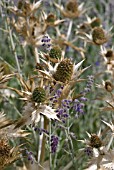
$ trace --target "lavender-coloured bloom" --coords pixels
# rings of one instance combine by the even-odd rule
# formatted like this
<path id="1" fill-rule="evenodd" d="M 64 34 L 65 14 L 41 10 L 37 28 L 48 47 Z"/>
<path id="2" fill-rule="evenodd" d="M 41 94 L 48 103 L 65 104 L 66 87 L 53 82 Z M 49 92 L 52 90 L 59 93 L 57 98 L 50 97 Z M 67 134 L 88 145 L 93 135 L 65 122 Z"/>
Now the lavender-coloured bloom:
<path id="1" fill-rule="evenodd" d="M 36 131 L 38 131 L 39 135 L 43 135 L 41 134 L 44 133 L 48 135 L 49 135 L 49 132 L 45 129 L 40 128 L 36 127 L 33 129 Z"/>
<path id="2" fill-rule="evenodd" d="M 91 89 L 93 85 L 94 80 L 94 76 L 90 75 L 86 77 L 88 78 L 86 86 L 84 89 L 80 94 L 84 95 L 84 96 L 91 91 Z"/>
<path id="3" fill-rule="evenodd" d="M 79 103 L 79 100 L 77 99 L 74 100 L 75 103 Z"/>
<path id="4" fill-rule="evenodd" d="M 56 93 L 59 98 L 61 94 L 61 90 L 59 88 Z"/>
<path id="5" fill-rule="evenodd" d="M 83 109 L 79 109 L 79 111 L 77 111 L 81 114 L 84 114 L 84 110 Z"/>
<path id="6" fill-rule="evenodd" d="M 52 135 L 51 138 L 51 152 L 54 153 L 56 152 L 59 140 L 60 139 L 56 136 Z"/>
<path id="7" fill-rule="evenodd" d="M 80 97 L 80 101 L 83 101 L 84 102 L 88 100 L 88 99 L 84 97 Z"/>
<path id="8" fill-rule="evenodd" d="M 85 152 L 87 156 L 93 156 L 93 149 L 90 147 L 86 147 L 88 148 L 85 148 L 84 152 Z"/>
<path id="9" fill-rule="evenodd" d="M 90 87 L 88 87 L 84 89 L 84 93 L 85 92 L 87 93 L 91 91 Z"/>
<path id="10" fill-rule="evenodd" d="M 99 66 L 100 64 L 99 60 L 98 62 L 97 60 L 95 63 L 96 66 Z"/>
<path id="11" fill-rule="evenodd" d="M 31 161 L 31 164 L 33 164 L 34 160 L 33 154 L 30 150 L 29 152 L 26 148 L 26 154 L 28 157 L 28 161 Z"/>
<path id="12" fill-rule="evenodd" d="M 58 114 L 62 116 L 64 112 L 64 109 L 60 109 L 58 113 Z"/>
<path id="13" fill-rule="evenodd" d="M 48 35 L 44 35 L 42 39 L 41 40 L 43 48 L 44 46 L 48 51 L 50 49 L 51 45 L 51 40 L 49 36 Z"/>
<path id="14" fill-rule="evenodd" d="M 70 116 L 67 114 L 63 114 L 63 117 L 68 118 Z"/>
<path id="15" fill-rule="evenodd" d="M 42 132 L 48 135 L 49 135 L 49 133 L 46 129 L 42 129 Z"/>

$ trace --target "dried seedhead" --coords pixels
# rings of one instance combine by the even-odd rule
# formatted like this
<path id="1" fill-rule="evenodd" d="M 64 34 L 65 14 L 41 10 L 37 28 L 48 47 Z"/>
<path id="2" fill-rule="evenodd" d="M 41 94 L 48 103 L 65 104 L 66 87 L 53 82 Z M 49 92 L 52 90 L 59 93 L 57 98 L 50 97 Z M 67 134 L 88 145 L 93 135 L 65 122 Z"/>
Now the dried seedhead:
<path id="1" fill-rule="evenodd" d="M 107 35 L 106 35 L 104 30 L 100 27 L 95 27 L 92 32 L 92 36 L 93 42 L 97 45 L 102 45 L 108 41 L 108 39 Z"/>
<path id="2" fill-rule="evenodd" d="M 12 148 L 9 144 L 7 139 L 5 138 L 1 138 L 0 141 L 0 167 L 1 169 L 8 165 L 9 164 L 17 160 L 18 159 L 20 154 L 19 149 L 18 147 Z"/>
<path id="3" fill-rule="evenodd" d="M 68 0 L 65 5 L 65 8 L 63 8 L 63 7 L 58 5 L 58 4 L 55 3 L 55 5 L 60 11 L 64 17 L 69 18 L 73 18 L 71 19 L 78 17 L 86 11 L 86 10 L 83 9 L 83 5 L 85 5 L 83 3 L 80 5 L 79 6 L 76 0 Z"/>
<path id="4" fill-rule="evenodd" d="M 68 81 L 70 81 L 73 73 L 73 64 L 69 59 L 65 59 L 61 61 L 58 66 L 56 71 L 53 76 L 56 81 L 59 81 L 65 83 Z"/>

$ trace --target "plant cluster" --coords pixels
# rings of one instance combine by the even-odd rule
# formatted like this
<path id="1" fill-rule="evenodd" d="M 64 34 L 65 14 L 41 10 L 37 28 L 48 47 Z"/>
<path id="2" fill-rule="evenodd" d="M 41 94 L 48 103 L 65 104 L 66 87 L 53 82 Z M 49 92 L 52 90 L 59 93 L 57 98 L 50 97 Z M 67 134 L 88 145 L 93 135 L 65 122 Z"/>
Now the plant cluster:
<path id="1" fill-rule="evenodd" d="M 91 12 L 92 4 L 86 3 L 75 0 L 70 0 L 66 1 L 58 0 L 49 1 L 43 0 L 36 1 L 24 0 L 11 0 L 7 1 L 1 0 L 0 7 L 1 14 L 0 19 L 1 25 L 0 32 L 4 35 L 2 40 L 8 53 L 1 53 L 0 62 L 0 127 L 0 169 L 37 170 L 80 170 L 84 169 L 89 170 L 114 170 L 114 141 L 114 121 L 113 117 L 114 107 L 114 50 L 112 46 L 113 32 L 113 27 L 107 29 L 104 26 L 103 20 L 99 15 L 93 16 Z M 103 4 L 96 3 L 96 11 L 99 10 L 97 6 L 101 7 Z M 85 138 L 87 133 L 88 139 Z M 108 6 L 107 2 L 104 3 Z"/>

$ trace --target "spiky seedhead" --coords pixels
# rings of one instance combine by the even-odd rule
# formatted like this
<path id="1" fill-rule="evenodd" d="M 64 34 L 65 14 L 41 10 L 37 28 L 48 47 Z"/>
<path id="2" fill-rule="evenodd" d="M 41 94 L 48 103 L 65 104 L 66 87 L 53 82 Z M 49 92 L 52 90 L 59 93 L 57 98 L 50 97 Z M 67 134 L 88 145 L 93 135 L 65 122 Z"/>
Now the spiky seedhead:
<path id="1" fill-rule="evenodd" d="M 47 17 L 46 21 L 48 22 L 46 23 L 54 23 L 56 19 L 56 16 L 52 13 L 50 13 Z"/>
<path id="2" fill-rule="evenodd" d="M 45 90 L 41 87 L 36 87 L 38 88 L 35 88 L 32 94 L 32 100 L 37 103 L 43 103 L 46 99 L 46 94 Z"/>
<path id="3" fill-rule="evenodd" d="M 19 1 L 18 2 L 18 6 L 17 4 L 18 9 L 22 9 L 23 5 L 23 2 L 21 0 Z"/>
<path id="4" fill-rule="evenodd" d="M 56 46 L 52 47 L 49 53 L 50 58 L 55 59 L 60 59 L 62 54 L 62 51 L 60 47 L 59 46 Z"/>
<path id="5" fill-rule="evenodd" d="M 99 137 L 95 134 L 92 134 L 91 137 L 90 142 L 90 146 L 94 148 L 98 148 L 102 146 L 102 142 Z"/>
<path id="6" fill-rule="evenodd" d="M 19 9 L 25 12 L 26 11 L 29 9 L 30 11 L 30 3 L 29 5 L 28 1 L 24 1 L 20 0 L 18 3 L 18 9 Z"/>
<path id="7" fill-rule="evenodd" d="M 66 4 L 66 10 L 70 12 L 74 13 L 78 11 L 78 4 L 76 0 L 69 0 Z"/>
<path id="8" fill-rule="evenodd" d="M 105 34 L 105 31 L 100 27 L 95 27 L 93 30 L 92 34 L 93 42 L 97 45 L 101 45 L 107 42 L 107 38 Z"/>
<path id="9" fill-rule="evenodd" d="M 70 59 L 65 59 L 63 60 L 59 63 L 59 64 L 55 73 L 53 76 L 56 81 L 59 81 L 64 83 L 70 80 L 72 76 L 73 72 L 73 64 Z"/>
<path id="10" fill-rule="evenodd" d="M 1 139 L 0 142 L 0 166 L 4 165 L 6 161 L 10 156 L 10 152 L 11 148 L 9 145 L 7 140 L 5 139 Z"/>
<path id="11" fill-rule="evenodd" d="M 105 82 L 105 88 L 108 92 L 112 92 L 113 88 L 113 84 L 108 80 L 106 81 Z"/>
<path id="12" fill-rule="evenodd" d="M 17 160 L 20 156 L 19 146 L 15 147 L 12 148 L 9 144 L 8 139 L 4 138 L 1 138 L 0 141 L 0 170 L 3 169 L 4 169 L 5 166 L 12 163 L 13 162 Z"/>
<path id="13" fill-rule="evenodd" d="M 97 27 L 99 27 L 101 25 L 101 21 L 100 18 L 96 18 L 92 20 L 91 24 L 90 24 L 92 28 Z"/>
<path id="14" fill-rule="evenodd" d="M 109 59 L 113 58 L 114 56 L 113 50 L 112 49 L 108 49 L 106 53 L 105 54 L 106 58 Z"/>

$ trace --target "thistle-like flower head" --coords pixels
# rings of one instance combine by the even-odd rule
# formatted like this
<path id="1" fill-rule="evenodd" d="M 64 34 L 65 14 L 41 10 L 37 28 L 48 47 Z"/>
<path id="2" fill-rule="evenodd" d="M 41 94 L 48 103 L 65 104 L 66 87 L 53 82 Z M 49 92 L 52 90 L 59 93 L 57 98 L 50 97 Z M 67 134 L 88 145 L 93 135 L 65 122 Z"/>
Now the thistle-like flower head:
<path id="1" fill-rule="evenodd" d="M 35 15 L 34 14 L 39 7 L 40 7 L 42 0 L 39 1 L 35 3 L 35 2 L 32 3 L 28 0 L 22 0 L 24 1 L 20 0 L 18 1 L 18 5 L 16 6 L 9 6 L 8 9 L 16 15 L 19 16 L 26 17 L 31 15 Z"/>
<path id="2" fill-rule="evenodd" d="M 64 17 L 69 18 L 74 18 L 78 17 L 83 13 L 87 10 L 84 10 L 83 7 L 84 3 L 83 3 L 79 5 L 78 4 L 76 0 L 68 0 L 65 5 L 65 7 L 61 6 L 59 6 L 59 5 L 55 3 L 55 5 L 60 11 Z"/>
<path id="3" fill-rule="evenodd" d="M 23 113 L 21 118 L 19 120 L 15 121 L 14 125 L 14 129 L 16 129 L 25 125 L 30 125 L 28 124 L 36 125 L 40 120 L 40 115 L 44 115 L 45 116 L 49 119 L 55 119 L 59 120 L 56 113 L 54 108 L 49 104 L 50 94 L 50 85 L 47 89 L 46 87 L 48 83 L 49 86 L 48 82 L 46 83 L 45 81 L 45 86 L 43 83 L 41 78 L 41 82 L 40 79 L 38 85 L 36 86 L 34 81 L 30 79 L 29 79 L 26 83 L 22 77 L 18 76 L 18 80 L 19 79 L 21 84 L 23 88 L 23 90 L 18 90 L 14 88 L 8 87 L 10 89 L 14 91 L 20 96 L 21 96 L 21 100 L 23 100 L 25 101 L 25 105 L 23 109 Z"/>
<path id="4" fill-rule="evenodd" d="M 69 59 L 65 59 L 61 61 L 58 66 L 56 71 L 53 75 L 54 79 L 57 81 L 59 81 L 65 83 L 68 81 L 70 81 L 73 73 L 73 64 Z"/>
<path id="5" fill-rule="evenodd" d="M 107 42 L 108 41 L 108 37 L 106 35 L 104 30 L 100 27 L 95 27 L 92 32 L 92 36 L 93 42 L 97 45 L 101 45 Z"/>
<path id="6" fill-rule="evenodd" d="M 100 148 L 102 146 L 102 142 L 100 138 L 95 134 L 92 134 L 90 140 L 90 146 L 94 148 Z"/>
<path id="7" fill-rule="evenodd" d="M 114 48 L 113 47 L 111 48 L 106 49 L 105 47 L 101 46 L 101 53 L 100 51 L 101 57 L 102 55 L 107 68 L 106 71 L 107 72 L 111 73 L 112 75 L 114 71 Z"/>
<path id="8" fill-rule="evenodd" d="M 48 69 L 49 70 L 44 69 L 46 70 L 39 70 L 41 74 L 45 75 L 45 76 L 51 80 L 56 81 L 57 81 L 64 84 L 64 83 L 68 83 L 74 81 L 76 81 L 83 72 L 84 71 L 89 67 L 84 68 L 83 70 L 79 70 L 79 69 L 81 66 L 84 60 L 83 60 L 77 64 L 73 63 L 71 60 L 66 58 L 67 59 L 61 59 L 61 61 L 60 61 L 54 65 L 54 68 L 52 65 L 50 62 L 51 61 L 46 61 L 42 59 L 43 62 L 47 65 Z M 42 56 L 44 55 L 42 54 L 41 54 Z"/>
<path id="9" fill-rule="evenodd" d="M 105 88 L 108 92 L 112 92 L 113 88 L 114 89 L 113 85 L 111 81 L 107 80 L 106 82 L 105 80 Z"/>
<path id="10" fill-rule="evenodd" d="M 32 100 L 37 103 L 43 103 L 46 99 L 46 94 L 45 89 L 44 89 L 41 87 L 36 87 L 33 92 L 32 95 Z"/>
<path id="11" fill-rule="evenodd" d="M 95 26 L 97 27 L 93 27 L 89 33 L 87 33 L 81 32 L 82 36 L 80 36 L 80 38 L 86 40 L 84 41 L 92 44 L 101 46 L 109 41 L 109 38 L 113 35 L 110 33 L 112 29 L 112 26 L 109 30 L 105 30 L 100 26 Z M 80 31 L 75 32 L 78 34 L 80 34 Z"/>
<path id="12" fill-rule="evenodd" d="M 61 59 L 62 53 L 62 51 L 60 47 L 58 46 L 53 46 L 50 51 L 49 54 L 50 59 L 55 59 L 56 60 Z"/>
<path id="13" fill-rule="evenodd" d="M 11 147 L 9 144 L 7 139 L 3 138 L 1 138 L 0 141 L 0 169 L 2 169 L 9 164 L 17 160 L 18 159 L 20 154 L 19 149 L 18 147 L 12 148 Z"/>

